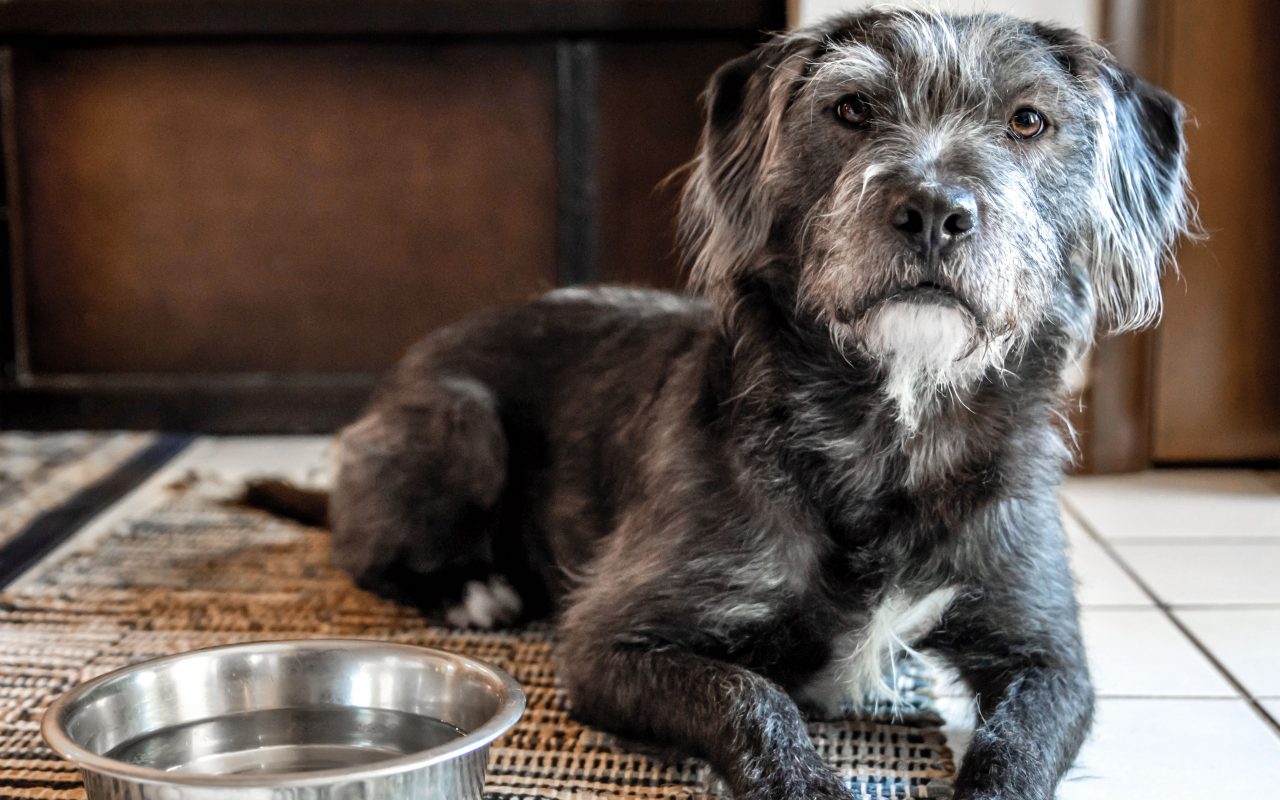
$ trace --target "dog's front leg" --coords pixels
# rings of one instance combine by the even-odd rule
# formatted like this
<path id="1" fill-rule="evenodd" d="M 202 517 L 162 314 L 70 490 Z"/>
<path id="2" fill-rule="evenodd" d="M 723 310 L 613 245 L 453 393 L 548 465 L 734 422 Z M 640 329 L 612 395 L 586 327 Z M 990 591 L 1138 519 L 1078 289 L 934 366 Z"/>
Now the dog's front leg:
<path id="1" fill-rule="evenodd" d="M 844 800 L 853 796 L 814 750 L 798 707 L 780 687 L 760 675 L 740 667 L 673 649 L 657 650 L 568 641 L 561 646 L 561 670 L 576 714 L 587 722 L 620 735 L 677 749 L 707 759 L 739 800 L 821 800 L 829 797 Z"/>
<path id="2" fill-rule="evenodd" d="M 995 613 L 977 613 L 969 620 L 950 618 L 938 649 L 959 671 L 978 701 L 978 723 L 957 779 L 956 800 L 1052 800 L 1057 783 L 1075 759 L 1091 722 L 1094 698 L 1073 605 L 1055 610 L 1056 619 L 1045 619 L 1046 608 L 1016 610 L 1008 606 Z M 1026 630 L 1028 619 L 1035 630 Z"/>
<path id="3" fill-rule="evenodd" d="M 1074 760 L 1092 715 L 1092 694 L 1087 674 L 1066 666 L 1030 665 L 1006 674 L 984 675 L 974 680 L 981 717 L 957 779 L 957 800 L 1051 800 L 1058 782 Z"/>

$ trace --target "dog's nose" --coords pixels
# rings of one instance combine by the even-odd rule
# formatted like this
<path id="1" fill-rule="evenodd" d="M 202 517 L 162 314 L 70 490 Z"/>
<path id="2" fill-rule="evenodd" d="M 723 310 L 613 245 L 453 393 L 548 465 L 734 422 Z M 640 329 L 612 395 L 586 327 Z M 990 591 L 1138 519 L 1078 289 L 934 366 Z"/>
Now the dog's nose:
<path id="1" fill-rule="evenodd" d="M 976 198 L 972 192 L 960 186 L 946 185 L 917 189 L 909 194 L 895 207 L 891 220 L 892 226 L 901 233 L 911 249 L 925 258 L 928 263 L 933 263 L 950 252 L 958 242 L 975 234 L 978 227 L 978 211 Z"/>

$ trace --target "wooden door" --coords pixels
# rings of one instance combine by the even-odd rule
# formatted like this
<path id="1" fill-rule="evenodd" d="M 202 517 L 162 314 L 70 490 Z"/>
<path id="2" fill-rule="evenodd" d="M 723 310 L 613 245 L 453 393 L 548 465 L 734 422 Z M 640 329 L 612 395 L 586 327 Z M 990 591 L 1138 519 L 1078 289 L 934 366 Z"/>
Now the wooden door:
<path id="1" fill-rule="evenodd" d="M 1224 3 L 1172 0 L 1168 3 L 1166 87 L 1189 106 L 1192 122 L 1187 131 L 1191 176 L 1208 240 L 1201 246 L 1183 247 L 1179 259 L 1182 275 L 1165 282 L 1166 314 L 1155 343 L 1153 368 L 1152 459 L 1157 462 L 1280 459 L 1280 112 L 1280 5 L 1272 0 L 1236 0 Z"/>

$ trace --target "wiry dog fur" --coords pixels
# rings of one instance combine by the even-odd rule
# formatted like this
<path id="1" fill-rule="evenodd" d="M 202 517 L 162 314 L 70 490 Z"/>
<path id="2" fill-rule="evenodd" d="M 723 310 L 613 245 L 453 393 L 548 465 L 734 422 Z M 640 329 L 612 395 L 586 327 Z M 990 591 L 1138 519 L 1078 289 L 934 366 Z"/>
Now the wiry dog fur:
<path id="1" fill-rule="evenodd" d="M 366 416 L 341 434 L 341 466 L 330 504 L 335 559 L 367 586 L 445 613 L 454 622 L 488 625 L 555 612 L 561 671 L 577 715 L 603 728 L 707 757 L 740 798 L 843 798 L 850 794 L 810 745 L 799 708 L 873 690 L 893 696 L 885 677 L 904 648 L 928 651 L 956 668 L 979 698 L 980 722 L 957 780 L 958 798 L 1049 799 L 1090 725 L 1092 696 L 1054 493 L 1068 455 L 1055 416 L 1063 397 L 1063 374 L 1102 330 L 1134 329 L 1158 316 L 1160 262 L 1187 222 L 1181 110 L 1176 101 L 1119 67 L 1104 49 L 1073 32 L 997 16 L 949 17 L 902 11 L 874 11 L 780 36 L 716 72 L 706 95 L 706 130 L 683 201 L 683 231 L 693 270 L 691 296 L 622 289 L 565 289 L 520 307 L 485 310 L 418 343 L 377 394 Z M 918 197 L 964 198 L 973 213 L 967 229 L 948 206 L 949 245 L 929 251 L 900 222 Z M 1035 108 L 1049 123 L 1037 138 L 1015 139 L 1007 125 L 1019 108 Z M 841 102 L 855 95 L 868 114 L 854 125 L 837 117 Z"/>

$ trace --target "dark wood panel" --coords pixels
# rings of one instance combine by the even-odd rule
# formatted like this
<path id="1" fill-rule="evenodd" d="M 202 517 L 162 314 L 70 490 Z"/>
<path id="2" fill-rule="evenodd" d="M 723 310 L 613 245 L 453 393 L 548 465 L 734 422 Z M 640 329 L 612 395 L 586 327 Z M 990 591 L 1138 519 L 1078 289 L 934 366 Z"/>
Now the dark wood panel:
<path id="1" fill-rule="evenodd" d="M 1104 339 L 1098 343 L 1089 360 L 1091 381 L 1079 403 L 1068 410 L 1080 453 L 1074 471 L 1085 474 L 1100 474 L 1137 471 L 1150 467 L 1150 350 L 1153 332 L 1144 331 Z"/>
<path id="2" fill-rule="evenodd" d="M 381 369 L 420 333 L 488 303 L 521 299 L 554 284 L 556 203 L 554 65 L 551 45 L 130 45 L 16 52 L 18 151 L 23 183 L 27 338 L 33 374 L 90 372 L 361 371 Z"/>
<path id="3" fill-rule="evenodd" d="M 74 35 L 87 36 L 436 34 L 449 35 L 569 33 L 620 33 L 666 31 L 750 31 L 779 28 L 785 24 L 785 4 L 776 0 L 479 0 L 111 0 L 8 0 L 0 5 L 0 36 Z"/>
<path id="4" fill-rule="evenodd" d="M 1156 332 L 1146 330 L 1107 338 L 1098 343 L 1089 363 L 1089 382 L 1080 404 L 1071 410 L 1071 419 L 1076 431 L 1080 457 L 1075 469 L 1084 473 L 1109 473 L 1141 470 L 1151 465 L 1151 352 Z M 1167 0 L 1102 0 L 1103 37 L 1121 62 L 1157 85 L 1165 82 L 1167 23 Z"/>
<path id="5" fill-rule="evenodd" d="M 1179 259 L 1184 279 L 1166 283 L 1166 313 L 1156 346 L 1153 444 L 1155 459 L 1162 461 L 1194 461 L 1280 458 L 1280 229 L 1274 219 L 1280 204 L 1280 149 L 1276 146 L 1280 115 L 1275 104 L 1280 95 L 1280 9 L 1273 0 L 1247 0 L 1209 5 L 1188 0 L 1171 0 L 1168 88 L 1187 103 L 1195 121 L 1188 129 L 1190 173 L 1209 240 L 1204 246 L 1183 248 Z"/>
<path id="6" fill-rule="evenodd" d="M 701 114 L 698 99 L 713 71 L 722 63 L 748 50 L 750 39 L 739 41 L 610 43 L 599 48 L 599 107 L 597 179 L 600 275 L 607 281 L 670 287 L 684 284 L 684 268 L 675 243 L 675 212 L 685 173 L 672 175 L 693 157 L 701 127 Z"/>

